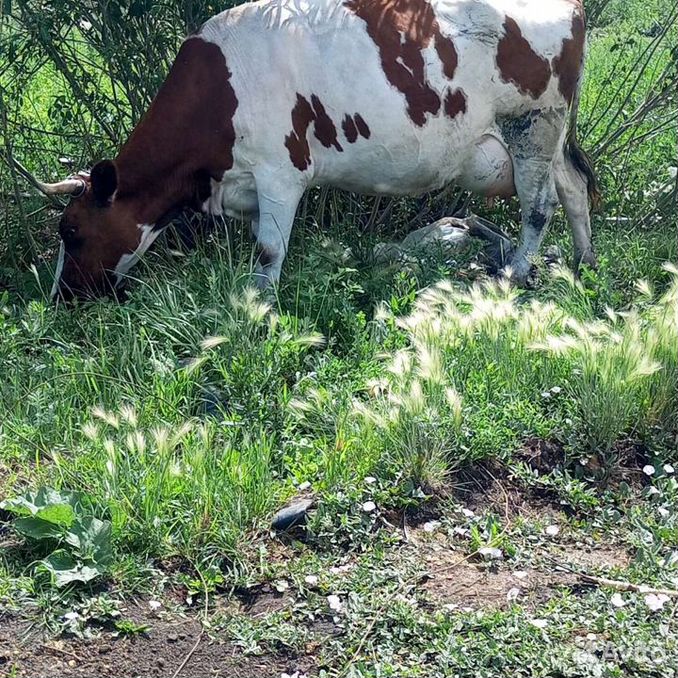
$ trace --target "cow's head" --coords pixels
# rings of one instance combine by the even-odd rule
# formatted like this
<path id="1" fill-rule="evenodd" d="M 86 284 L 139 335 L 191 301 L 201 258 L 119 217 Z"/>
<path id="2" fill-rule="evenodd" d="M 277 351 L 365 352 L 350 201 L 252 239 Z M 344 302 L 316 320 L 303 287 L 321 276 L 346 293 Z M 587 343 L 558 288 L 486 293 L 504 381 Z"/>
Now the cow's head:
<path id="1" fill-rule="evenodd" d="M 113 292 L 119 285 L 124 275 L 157 235 L 151 225 L 140 224 L 136 216 L 133 201 L 125 197 L 118 197 L 118 173 L 115 163 L 110 160 L 103 160 L 95 165 L 89 174 L 81 173 L 57 184 L 41 184 L 41 189 L 47 194 L 71 194 L 72 198 L 62 215 L 59 225 L 61 244 L 52 294 L 66 300 L 74 298 L 92 298 Z"/>

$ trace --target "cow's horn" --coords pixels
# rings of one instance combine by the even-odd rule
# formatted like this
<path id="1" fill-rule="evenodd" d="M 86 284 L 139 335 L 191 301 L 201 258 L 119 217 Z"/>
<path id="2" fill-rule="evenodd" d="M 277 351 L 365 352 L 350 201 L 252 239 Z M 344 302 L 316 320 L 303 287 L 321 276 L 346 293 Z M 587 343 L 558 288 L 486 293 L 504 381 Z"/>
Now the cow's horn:
<path id="1" fill-rule="evenodd" d="M 46 195 L 71 194 L 75 197 L 77 197 L 83 194 L 86 188 L 86 184 L 83 179 L 75 177 L 71 177 L 67 179 L 56 183 L 45 183 L 38 181 L 36 187 Z"/>

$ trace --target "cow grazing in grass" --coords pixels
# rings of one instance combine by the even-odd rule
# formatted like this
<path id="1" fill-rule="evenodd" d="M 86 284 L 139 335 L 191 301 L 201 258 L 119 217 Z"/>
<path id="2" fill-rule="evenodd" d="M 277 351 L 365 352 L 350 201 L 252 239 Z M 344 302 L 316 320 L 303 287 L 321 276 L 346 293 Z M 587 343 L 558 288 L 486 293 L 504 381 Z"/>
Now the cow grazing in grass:
<path id="1" fill-rule="evenodd" d="M 593 263 L 588 198 L 595 196 L 595 178 L 574 136 L 586 38 L 583 4 L 573 0 L 265 0 L 221 12 L 185 41 L 159 93 L 115 160 L 101 160 L 90 172 L 42 188 L 49 192 L 74 193 L 59 225 L 62 242 L 54 291 L 65 297 L 97 296 L 115 287 L 179 209 L 187 207 L 251 220 L 258 248 L 257 275 L 263 283 L 278 282 L 297 206 L 308 186 L 326 185 L 366 194 L 417 195 L 453 183 L 485 196 L 519 196 L 522 212 L 522 237 L 511 264 L 514 278 L 523 281 L 559 201 L 563 206 L 574 235 L 575 263 Z"/>

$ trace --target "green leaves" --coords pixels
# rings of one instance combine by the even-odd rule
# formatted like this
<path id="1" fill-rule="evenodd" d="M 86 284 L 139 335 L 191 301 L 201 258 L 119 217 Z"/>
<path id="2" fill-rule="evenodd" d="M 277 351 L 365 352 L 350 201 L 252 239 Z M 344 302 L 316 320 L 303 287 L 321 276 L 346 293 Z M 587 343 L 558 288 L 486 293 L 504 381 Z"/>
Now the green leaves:
<path id="1" fill-rule="evenodd" d="M 13 523 L 15 530 L 37 546 L 42 543 L 55 547 L 51 554 L 37 563 L 39 567 L 50 573 L 53 582 L 58 588 L 77 582 L 87 583 L 105 572 L 113 557 L 111 545 L 111 523 L 87 514 L 82 494 L 74 492 L 61 492 L 48 488 L 40 488 L 36 493 L 29 492 L 22 496 L 1 502 L 0 508 L 19 516 Z"/>

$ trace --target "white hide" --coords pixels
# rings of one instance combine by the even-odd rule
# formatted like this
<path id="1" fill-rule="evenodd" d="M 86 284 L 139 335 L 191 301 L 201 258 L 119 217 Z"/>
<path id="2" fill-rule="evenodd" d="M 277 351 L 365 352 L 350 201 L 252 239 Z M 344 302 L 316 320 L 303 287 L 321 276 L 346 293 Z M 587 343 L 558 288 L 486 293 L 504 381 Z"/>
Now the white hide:
<path id="1" fill-rule="evenodd" d="M 367 194 L 416 195 L 454 183 L 486 195 L 513 194 L 515 168 L 502 135 L 501 121 L 534 110 L 551 111 L 555 137 L 562 137 L 568 111 L 554 75 L 537 102 L 500 77 L 495 60 L 506 15 L 515 20 L 534 50 L 550 61 L 560 53 L 564 39 L 571 38 L 572 17 L 578 5 L 570 0 L 430 0 L 442 34 L 453 39 L 459 61 L 453 80 L 447 79 L 433 41 L 422 52 L 426 67 L 425 79 L 443 102 L 447 91 L 461 89 L 466 96 L 466 111 L 452 119 L 445 114 L 443 104 L 437 114 L 426 114 L 426 124 L 417 127 L 407 115 L 405 96 L 387 81 L 377 46 L 368 34 L 365 22 L 344 6 L 343 0 L 264 0 L 239 6 L 210 19 L 195 37 L 217 44 L 224 53 L 238 103 L 233 121 L 236 134 L 233 166 L 213 188 L 212 196 L 203 206 L 206 211 L 257 218 L 259 247 L 268 254 L 258 272 L 274 281 L 278 279 L 297 204 L 306 187 L 327 185 Z M 310 124 L 306 134 L 312 162 L 304 172 L 292 164 L 284 139 L 292 132 L 291 113 L 299 94 L 308 99 L 317 94 L 336 128 L 343 151 L 321 145 Z M 546 144 L 532 175 L 523 167 L 518 178 L 525 191 L 518 193 L 525 213 L 537 188 L 551 180 L 550 165 L 563 148 Z M 348 144 L 340 126 L 344 116 L 359 113 L 370 128 L 370 136 Z M 524 224 L 520 275 L 529 269 L 527 258 L 537 250 L 541 236 Z M 548 215 L 555 189 L 539 202 Z"/>
<path id="2" fill-rule="evenodd" d="M 516 20 L 534 49 L 549 60 L 559 54 L 564 38 L 570 37 L 573 4 L 568 0 L 487 0 L 471 2 L 464 0 L 431 1 L 442 32 L 453 39 L 460 61 L 453 81 L 446 78 L 432 41 L 424 51 L 427 80 L 443 99 L 449 87 L 462 89 L 467 97 L 468 112 L 451 120 L 442 109 L 419 128 L 407 116 L 404 95 L 389 83 L 382 68 L 378 48 L 367 33 L 365 22 L 344 6 L 342 0 L 267 0 L 242 5 L 212 18 L 203 27 L 198 36 L 219 46 L 224 53 L 238 101 L 234 122 L 236 131 L 235 166 L 224 178 L 224 185 L 237 181 L 244 188 L 255 189 L 259 175 L 274 176 L 276 183 L 327 184 L 363 193 L 416 195 L 454 182 L 463 183 L 462 170 L 478 152 L 478 142 L 487 135 L 502 139 L 496 118 L 526 107 L 525 98 L 513 84 L 501 81 L 495 63 L 497 41 L 503 33 L 502 24 L 507 14 Z M 343 152 L 324 147 L 309 128 L 307 134 L 312 160 L 309 170 L 301 173 L 291 162 L 284 142 L 291 129 L 291 114 L 298 93 L 308 98 L 316 93 L 337 128 Z M 344 115 L 359 113 L 368 124 L 372 136 L 350 143 L 345 140 L 340 127 Z M 555 76 L 538 102 L 540 107 L 564 107 Z"/>
<path id="3" fill-rule="evenodd" d="M 139 244 L 133 253 L 123 254 L 114 271 L 116 279 L 115 283 L 116 287 L 120 285 L 129 271 L 138 261 L 162 231 L 162 229 L 154 230 L 154 224 L 141 224 L 137 226 L 141 232 L 141 236 Z"/>

